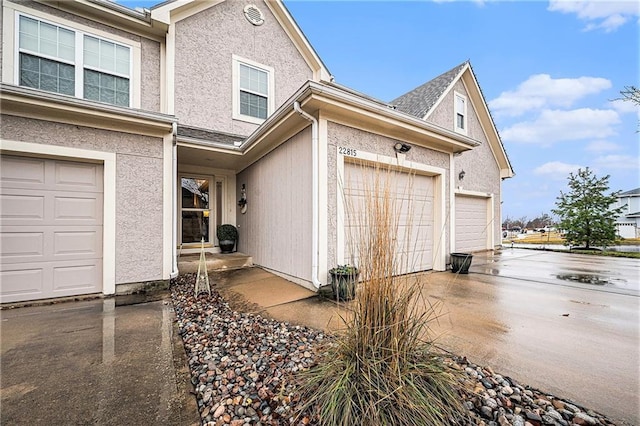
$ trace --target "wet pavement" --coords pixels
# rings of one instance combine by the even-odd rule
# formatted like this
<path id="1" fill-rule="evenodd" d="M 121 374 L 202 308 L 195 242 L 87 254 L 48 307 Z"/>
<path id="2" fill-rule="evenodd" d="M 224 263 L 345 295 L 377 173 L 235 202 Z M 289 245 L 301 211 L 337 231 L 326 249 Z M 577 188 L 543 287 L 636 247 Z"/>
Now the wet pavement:
<path id="1" fill-rule="evenodd" d="M 147 302 L 139 298 L 115 298 L 69 302 L 4 310 L 0 311 L 1 353 L 1 421 L 3 425 L 22 424 L 43 425 L 84 424 L 117 425 L 185 425 L 200 424 L 193 396 L 189 394 L 189 374 L 180 337 L 174 333 L 174 315 L 169 299 L 131 305 L 135 302 Z"/>
<path id="2" fill-rule="evenodd" d="M 471 269 L 474 273 L 505 277 L 548 284 L 572 286 L 580 288 L 605 292 L 610 292 L 636 296 L 640 296 L 640 259 L 610 257 L 534 250 L 506 248 L 495 253 L 475 254 Z"/>
<path id="3" fill-rule="evenodd" d="M 506 249 L 499 252 L 475 255 L 468 275 L 432 274 L 424 278 L 426 294 L 443 302 L 443 316 L 434 331 L 440 334 L 439 342 L 444 347 L 532 386 L 569 399 L 630 424 L 640 425 L 640 260 L 517 249 Z"/>
<path id="4" fill-rule="evenodd" d="M 497 372 L 512 377 L 518 381 L 603 413 L 622 423 L 640 425 L 640 298 L 638 294 L 638 274 L 640 263 L 639 259 L 603 258 L 585 255 L 510 249 L 497 254 L 475 255 L 469 275 L 461 275 L 445 272 L 419 274 L 410 276 L 419 280 L 430 303 L 435 304 L 440 314 L 432 329 L 437 345 L 458 355 L 465 355 L 474 363 L 491 367 Z M 280 320 L 335 331 L 341 328 L 349 306 L 302 294 L 303 300 L 291 301 L 282 290 L 291 283 L 257 269 L 228 272 L 216 281 L 225 297 L 241 299 L 248 308 Z M 563 279 L 557 277 L 566 272 L 579 272 L 600 277 L 608 282 L 603 285 Z"/>
<path id="5" fill-rule="evenodd" d="M 437 345 L 519 381 L 600 412 L 620 422 L 640 425 L 639 395 L 640 391 L 640 304 L 638 275 L 640 260 L 511 249 L 494 254 L 475 255 L 469 276 L 445 272 L 411 275 L 420 282 L 431 304 L 440 301 L 438 322 L 432 325 Z M 150 301 L 144 295 L 124 299 L 106 299 L 0 310 L 2 424 L 100 424 L 104 425 L 145 424 L 191 425 L 199 422 L 194 398 L 189 393 L 189 374 L 181 341 L 175 330 L 173 311 L 169 300 Z M 212 281 L 234 305 L 281 320 L 328 330 L 339 330 L 347 313 L 344 303 L 339 305 L 256 267 L 211 275 Z M 577 274 L 577 280 L 563 274 Z"/>

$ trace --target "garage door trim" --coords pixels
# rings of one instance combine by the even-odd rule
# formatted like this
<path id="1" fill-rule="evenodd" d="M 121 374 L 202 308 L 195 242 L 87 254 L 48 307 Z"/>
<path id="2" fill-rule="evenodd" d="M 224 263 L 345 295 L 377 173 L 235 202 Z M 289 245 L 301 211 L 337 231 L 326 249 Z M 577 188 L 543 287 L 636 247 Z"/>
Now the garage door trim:
<path id="1" fill-rule="evenodd" d="M 0 140 L 0 150 L 3 155 L 24 155 L 50 159 L 77 161 L 85 161 L 103 163 L 103 226 L 102 261 L 103 295 L 115 294 L 115 258 L 116 212 L 116 154 L 108 152 L 87 150 L 78 148 L 65 147 L 9 140 Z"/>

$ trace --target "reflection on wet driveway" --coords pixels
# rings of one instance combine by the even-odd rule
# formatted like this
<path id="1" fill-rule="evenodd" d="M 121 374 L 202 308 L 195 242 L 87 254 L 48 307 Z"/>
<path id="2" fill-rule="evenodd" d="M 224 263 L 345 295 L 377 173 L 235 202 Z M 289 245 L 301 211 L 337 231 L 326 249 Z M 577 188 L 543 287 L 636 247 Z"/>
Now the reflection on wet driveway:
<path id="1" fill-rule="evenodd" d="M 611 416 L 616 420 L 640 425 L 640 334 L 640 296 L 638 275 L 640 259 L 607 258 L 576 254 L 547 252 L 508 248 L 496 253 L 475 254 L 469 274 L 436 273 L 426 274 L 423 279 L 426 296 L 443 302 L 441 315 L 433 328 L 434 335 L 441 346 L 455 353 L 466 355 L 473 361 L 539 389 L 564 397 Z"/>
<path id="2" fill-rule="evenodd" d="M 640 296 L 640 260 L 634 259 L 609 257 L 519 249 L 506 248 L 495 253 L 482 253 L 474 255 L 473 261 L 470 271 L 474 273 L 493 275 L 549 284 L 576 286 L 589 289 L 631 295 Z"/>

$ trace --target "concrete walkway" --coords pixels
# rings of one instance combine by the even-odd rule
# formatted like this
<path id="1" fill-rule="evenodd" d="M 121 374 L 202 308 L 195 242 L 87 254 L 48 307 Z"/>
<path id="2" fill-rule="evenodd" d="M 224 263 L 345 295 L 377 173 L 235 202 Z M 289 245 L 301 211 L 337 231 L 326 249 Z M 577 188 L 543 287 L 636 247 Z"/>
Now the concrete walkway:
<path id="1" fill-rule="evenodd" d="M 174 315 L 169 299 L 127 306 L 116 306 L 116 298 L 111 298 L 0 310 L 1 328 L 1 424 L 6 425 L 74 425 L 87 424 L 110 425 L 194 425 L 200 424 L 194 398 L 189 392 L 190 373 L 186 367 L 186 358 L 180 337 L 174 331 Z"/>

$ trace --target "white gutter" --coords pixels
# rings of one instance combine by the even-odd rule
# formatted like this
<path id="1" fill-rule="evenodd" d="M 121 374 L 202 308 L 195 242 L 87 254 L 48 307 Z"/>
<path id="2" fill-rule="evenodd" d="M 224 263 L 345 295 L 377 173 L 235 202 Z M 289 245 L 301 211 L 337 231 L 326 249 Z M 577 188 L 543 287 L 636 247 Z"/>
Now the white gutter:
<path id="1" fill-rule="evenodd" d="M 174 121 L 172 129 L 173 134 L 172 151 L 172 230 L 172 270 L 170 276 L 171 279 L 176 278 L 179 273 L 177 262 L 177 219 L 178 221 L 177 212 L 177 181 L 178 177 L 177 158 L 177 123 Z"/>
<path id="2" fill-rule="evenodd" d="M 319 255 L 319 216 L 318 212 L 319 206 L 319 190 L 318 186 L 319 182 L 318 151 L 318 122 L 316 118 L 301 109 L 299 102 L 295 101 L 293 105 L 296 112 L 312 123 L 312 205 L 312 269 L 312 283 L 316 288 L 320 288 L 321 284 L 318 277 Z"/>

